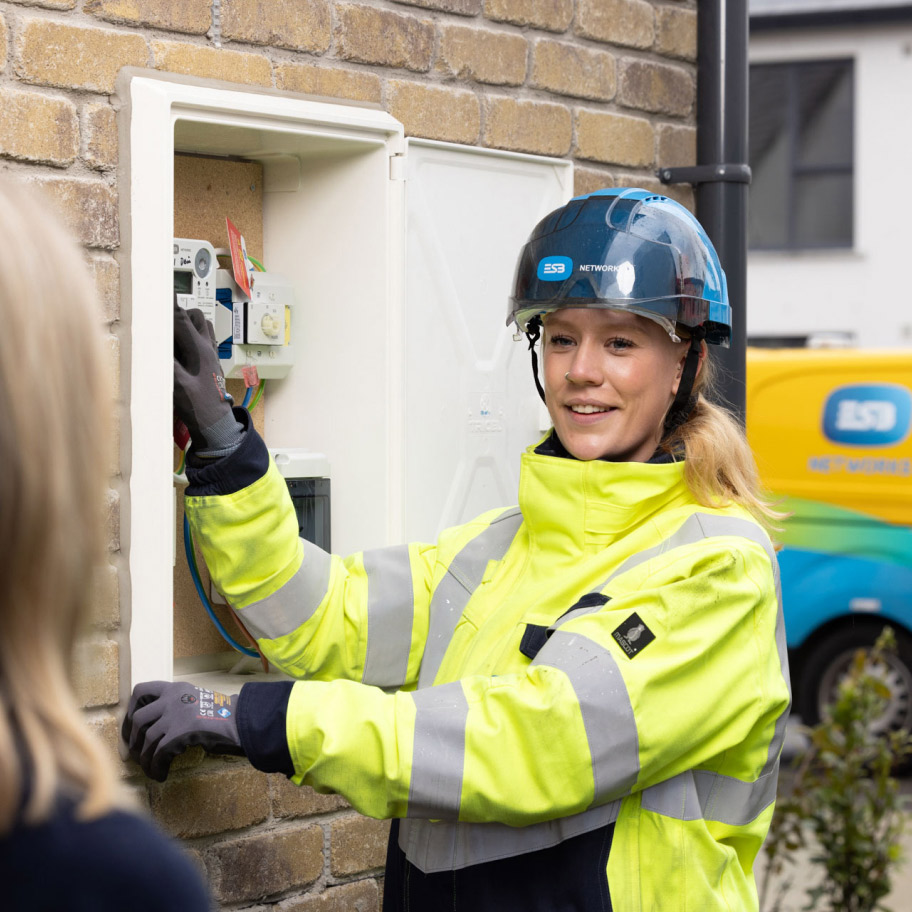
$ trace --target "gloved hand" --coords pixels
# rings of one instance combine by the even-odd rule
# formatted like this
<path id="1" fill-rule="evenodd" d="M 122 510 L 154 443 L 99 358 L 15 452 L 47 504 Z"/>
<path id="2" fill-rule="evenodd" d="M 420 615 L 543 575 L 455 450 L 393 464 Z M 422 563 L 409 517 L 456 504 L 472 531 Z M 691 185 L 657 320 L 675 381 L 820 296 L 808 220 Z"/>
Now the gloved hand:
<path id="1" fill-rule="evenodd" d="M 212 326 L 199 309 L 186 310 L 178 306 L 176 293 L 174 303 L 174 411 L 187 427 L 197 455 L 216 457 L 231 452 L 240 443 L 243 426 L 236 421 L 232 411 L 232 397 L 227 393 Z"/>
<path id="2" fill-rule="evenodd" d="M 122 736 L 129 748 L 130 757 L 138 762 L 148 776 L 158 781 L 166 780 L 172 760 L 190 746 L 199 745 L 211 753 L 244 756 L 236 724 L 237 694 L 230 696 L 181 682 L 154 681 L 137 685 L 134 689 L 122 727 Z"/>

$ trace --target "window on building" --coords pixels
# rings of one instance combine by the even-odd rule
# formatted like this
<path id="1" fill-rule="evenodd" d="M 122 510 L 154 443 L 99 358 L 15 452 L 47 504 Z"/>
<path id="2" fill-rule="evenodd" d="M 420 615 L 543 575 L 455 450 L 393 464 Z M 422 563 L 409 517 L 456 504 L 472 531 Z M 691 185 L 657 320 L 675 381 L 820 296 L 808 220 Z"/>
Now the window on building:
<path id="1" fill-rule="evenodd" d="M 802 249 L 852 246 L 853 240 L 853 62 L 849 60 L 757 64 L 750 66 L 750 164 L 752 171 L 749 213 L 749 244 L 752 249 Z"/>

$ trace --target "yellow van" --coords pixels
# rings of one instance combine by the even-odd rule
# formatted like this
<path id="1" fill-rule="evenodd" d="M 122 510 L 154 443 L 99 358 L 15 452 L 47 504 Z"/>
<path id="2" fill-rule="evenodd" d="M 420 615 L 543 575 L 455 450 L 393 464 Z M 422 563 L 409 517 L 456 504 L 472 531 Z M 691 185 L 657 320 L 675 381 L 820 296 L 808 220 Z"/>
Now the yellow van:
<path id="1" fill-rule="evenodd" d="M 912 420 L 912 350 L 750 349 L 747 356 L 746 428 L 764 483 L 791 515 L 779 536 L 783 599 L 795 708 L 806 724 L 815 724 L 859 645 L 869 645 L 888 622 L 896 631 L 899 649 L 890 667 L 891 703 L 882 721 L 884 728 L 912 727 Z"/>

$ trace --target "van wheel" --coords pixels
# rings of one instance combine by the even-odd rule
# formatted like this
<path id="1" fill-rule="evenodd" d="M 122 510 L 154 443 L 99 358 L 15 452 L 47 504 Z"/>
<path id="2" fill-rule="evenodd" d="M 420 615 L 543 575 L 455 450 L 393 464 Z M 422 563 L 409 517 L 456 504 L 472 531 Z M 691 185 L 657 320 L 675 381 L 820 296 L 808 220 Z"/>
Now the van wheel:
<path id="1" fill-rule="evenodd" d="M 839 684 L 848 672 L 856 651 L 860 648 L 873 646 L 884 625 L 866 624 L 836 631 L 827 636 L 815 646 L 804 662 L 799 691 L 796 695 L 796 706 L 805 725 L 812 726 L 820 721 L 824 708 L 836 698 Z M 882 673 L 891 693 L 885 712 L 870 726 L 873 732 L 883 735 L 904 728 L 912 733 L 912 636 L 894 628 L 897 642 L 897 652 L 885 654 L 886 670 Z M 912 759 L 901 766 L 902 772 L 912 772 Z"/>

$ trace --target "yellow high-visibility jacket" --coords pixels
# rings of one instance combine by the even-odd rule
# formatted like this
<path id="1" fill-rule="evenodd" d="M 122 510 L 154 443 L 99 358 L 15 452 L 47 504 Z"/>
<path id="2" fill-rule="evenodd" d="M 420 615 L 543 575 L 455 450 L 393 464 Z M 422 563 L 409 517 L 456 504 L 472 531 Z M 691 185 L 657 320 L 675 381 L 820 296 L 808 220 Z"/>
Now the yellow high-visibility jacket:
<path id="1" fill-rule="evenodd" d="M 186 510 L 214 580 L 273 664 L 298 680 L 293 684 L 244 686 L 238 720 L 245 749 L 255 764 L 288 772 L 296 782 L 339 793 L 366 816 L 400 819 L 393 832 L 386 888 L 404 892 L 396 908 L 686 910 L 755 910 L 758 904 L 752 866 L 770 825 L 790 694 L 776 560 L 767 534 L 743 509 L 700 507 L 684 482 L 683 463 L 616 463 L 559 458 L 529 449 L 522 458 L 518 508 L 498 509 L 443 533 L 435 544 L 408 544 L 338 558 L 297 537 L 297 520 L 276 467 L 231 494 L 187 496 Z M 276 727 L 286 761 L 272 767 L 259 740 L 276 742 Z M 438 889 L 464 894 L 464 906 L 440 897 Z"/>

